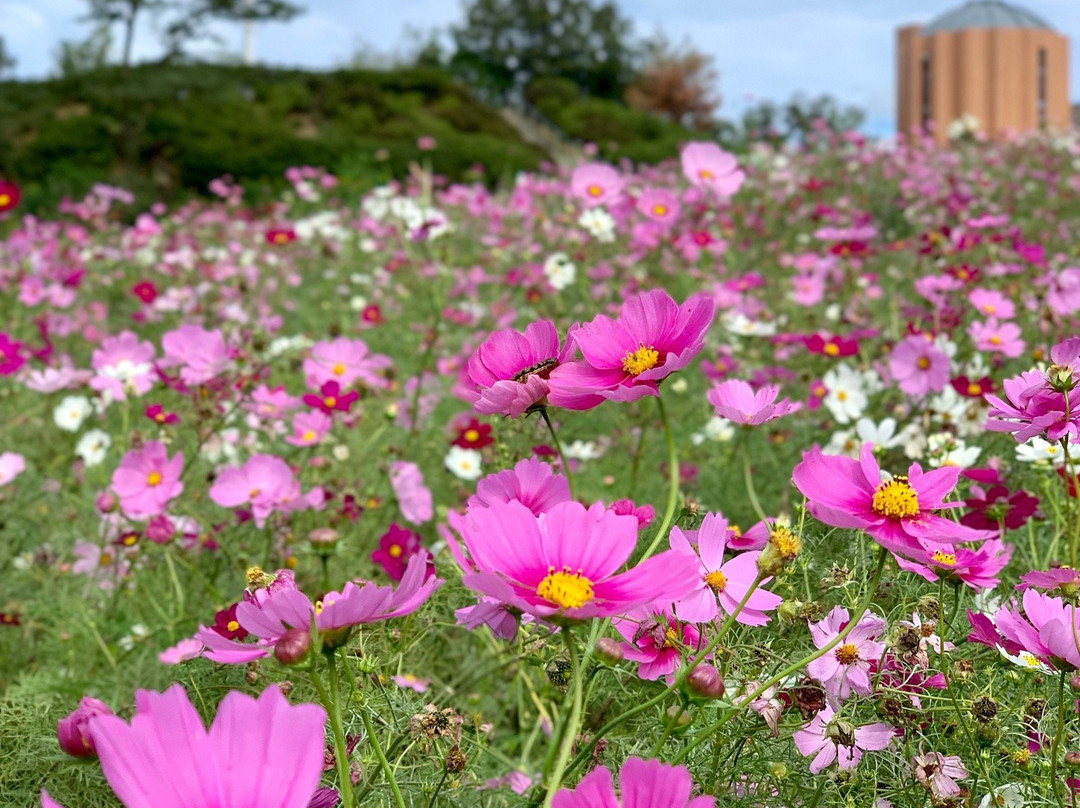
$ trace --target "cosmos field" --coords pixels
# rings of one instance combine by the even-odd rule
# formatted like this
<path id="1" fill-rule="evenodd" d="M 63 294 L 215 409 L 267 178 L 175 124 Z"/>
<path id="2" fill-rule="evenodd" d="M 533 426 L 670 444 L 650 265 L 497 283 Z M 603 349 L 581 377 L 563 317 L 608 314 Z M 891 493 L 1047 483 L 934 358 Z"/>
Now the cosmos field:
<path id="1" fill-rule="evenodd" d="M 287 171 L 290 190 L 268 203 L 223 177 L 202 201 L 140 210 L 126 190 L 102 185 L 43 217 L 24 212 L 16 183 L 0 183 L 0 804 L 26 807 L 237 808 L 508 806 L 671 808 L 718 806 L 1073 806 L 1080 787 L 1080 502 L 1077 498 L 1080 428 L 1080 141 L 1042 135 L 1005 143 L 904 141 L 886 149 L 852 134 L 821 134 L 799 149 L 730 155 L 711 143 L 688 143 L 679 161 L 646 168 L 593 162 L 516 177 L 512 185 L 454 184 L 416 164 L 408 181 L 364 189 L 307 165 Z"/>

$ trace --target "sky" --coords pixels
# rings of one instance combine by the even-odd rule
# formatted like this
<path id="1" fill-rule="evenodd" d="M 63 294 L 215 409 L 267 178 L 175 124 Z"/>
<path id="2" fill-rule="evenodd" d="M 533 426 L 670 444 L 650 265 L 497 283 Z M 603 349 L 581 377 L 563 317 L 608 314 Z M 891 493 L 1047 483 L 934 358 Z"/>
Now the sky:
<path id="1" fill-rule="evenodd" d="M 720 116 L 735 118 L 750 104 L 765 99 L 783 102 L 799 91 L 812 95 L 827 93 L 867 111 L 866 132 L 877 135 L 890 135 L 895 128 L 894 29 L 906 23 L 924 23 L 961 4 L 962 0 L 615 0 L 624 15 L 633 21 L 637 35 L 647 36 L 661 28 L 672 42 L 686 39 L 715 60 L 723 101 Z M 357 54 L 387 54 L 406 51 L 407 32 L 443 28 L 462 20 L 462 0 L 298 0 L 308 11 L 288 24 L 268 23 L 256 27 L 256 59 L 268 64 L 322 68 L 341 66 Z M 16 77 L 40 78 L 53 73 L 58 42 L 85 38 L 91 29 L 83 19 L 89 4 L 86 0 L 0 0 L 0 34 L 17 60 Z M 1080 39 L 1080 3 L 1075 0 L 1026 0 L 1019 4 L 1036 13 L 1072 40 L 1070 79 L 1073 97 L 1080 95 L 1080 60 L 1076 56 L 1076 44 Z M 155 58 L 160 52 L 155 31 L 148 23 L 137 31 L 134 50 L 135 60 Z M 240 25 L 219 27 L 227 51 L 240 53 Z"/>

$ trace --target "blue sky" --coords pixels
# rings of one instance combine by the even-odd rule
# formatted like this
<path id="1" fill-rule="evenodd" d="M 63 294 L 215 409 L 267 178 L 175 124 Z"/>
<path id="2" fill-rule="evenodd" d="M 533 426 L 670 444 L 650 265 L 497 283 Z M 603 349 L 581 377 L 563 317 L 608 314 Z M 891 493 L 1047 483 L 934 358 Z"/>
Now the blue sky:
<path id="1" fill-rule="evenodd" d="M 889 135 L 894 127 L 894 29 L 901 24 L 927 21 L 963 0 L 618 0 L 618 5 L 644 36 L 661 27 L 673 41 L 687 37 L 696 47 L 712 55 L 720 74 L 721 114 L 733 117 L 756 99 L 785 100 L 799 90 L 812 94 L 827 92 L 868 111 L 867 132 Z M 389 54 L 403 49 L 407 30 L 442 28 L 462 18 L 462 4 L 457 0 L 306 0 L 307 13 L 288 24 L 265 24 L 256 33 L 256 58 L 267 63 L 324 68 L 341 65 L 357 52 Z M 53 71 L 55 49 L 59 40 L 84 38 L 90 28 L 78 19 L 86 14 L 87 0 L 0 0 L 0 34 L 18 60 L 17 76 L 42 77 Z M 1073 41 L 1080 39 L 1080 3 L 1075 0 L 1026 0 L 1020 4 L 1043 17 Z M 137 60 L 158 55 L 155 31 L 148 25 L 139 30 L 134 48 Z M 240 26 L 221 28 L 228 50 L 240 51 Z M 1073 97 L 1080 95 L 1080 64 L 1074 44 L 1071 61 Z"/>

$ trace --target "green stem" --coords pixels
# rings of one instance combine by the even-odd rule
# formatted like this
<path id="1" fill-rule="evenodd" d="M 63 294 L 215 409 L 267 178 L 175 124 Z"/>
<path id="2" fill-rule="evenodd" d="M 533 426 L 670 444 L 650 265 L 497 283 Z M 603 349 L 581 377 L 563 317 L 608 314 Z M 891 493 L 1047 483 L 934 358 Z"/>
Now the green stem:
<path id="1" fill-rule="evenodd" d="M 678 500 L 680 478 L 677 448 L 662 399 L 659 395 L 656 399 L 662 424 L 664 429 L 668 454 L 669 487 L 667 501 L 664 514 L 660 526 L 651 543 L 643 555 L 642 560 L 651 556 L 665 537 L 673 521 Z"/>
<path id="2" fill-rule="evenodd" d="M 583 710 L 583 674 L 572 632 L 568 626 L 564 626 L 562 632 L 565 646 L 570 659 L 572 680 L 571 710 L 562 728 L 561 742 L 554 768 L 548 781 L 547 790 L 544 802 L 544 808 L 550 808 L 554 795 L 560 788 L 581 722 Z"/>
<path id="3" fill-rule="evenodd" d="M 348 749 L 343 723 L 336 665 L 336 657 L 328 656 L 328 663 L 330 687 L 329 692 L 312 666 L 310 673 L 311 679 L 322 703 L 329 715 L 334 745 L 335 757 L 343 808 L 353 808 L 352 784 L 349 774 Z"/>
<path id="4" fill-rule="evenodd" d="M 1058 725 L 1050 750 L 1051 768 L 1050 779 L 1053 792 L 1060 808 L 1064 808 L 1058 781 L 1058 762 L 1060 745 L 1064 734 L 1064 725 L 1065 721 L 1064 708 L 1065 703 L 1064 694 L 1066 671 L 1062 670 L 1060 674 L 1058 685 L 1058 709 L 1057 713 Z"/>
<path id="5" fill-rule="evenodd" d="M 752 478 L 751 464 L 750 459 L 750 454 L 744 442 L 742 449 L 744 482 L 748 498 L 755 513 L 762 522 L 766 522 L 767 518 L 756 494 Z"/>
<path id="6" fill-rule="evenodd" d="M 545 406 L 538 409 L 542 418 L 546 424 L 551 435 L 556 450 L 560 459 L 563 474 L 567 480 L 572 500 L 576 499 L 575 487 L 572 473 L 564 453 L 561 443 Z"/>
<path id="7" fill-rule="evenodd" d="M 850 632 L 854 629 L 872 601 L 889 555 L 885 549 L 881 547 L 877 567 L 867 586 L 866 592 L 862 601 L 855 609 L 847 625 L 833 640 L 809 655 L 783 669 L 748 695 L 739 699 L 739 703 L 727 711 L 712 724 L 696 735 L 670 762 L 676 763 L 682 760 L 696 747 L 713 736 L 732 718 L 771 687 L 804 668 L 809 663 L 823 656 L 844 641 Z"/>

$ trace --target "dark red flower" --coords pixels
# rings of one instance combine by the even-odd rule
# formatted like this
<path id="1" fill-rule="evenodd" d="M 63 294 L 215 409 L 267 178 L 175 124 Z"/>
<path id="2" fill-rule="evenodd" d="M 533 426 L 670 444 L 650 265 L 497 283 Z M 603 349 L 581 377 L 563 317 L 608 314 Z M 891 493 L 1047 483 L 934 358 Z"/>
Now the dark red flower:
<path id="1" fill-rule="evenodd" d="M 371 560 L 380 565 L 391 579 L 395 581 L 400 581 L 404 575 L 409 559 L 417 553 L 422 551 L 420 536 L 413 532 L 394 523 L 379 540 L 379 548 L 371 553 Z"/>
<path id="2" fill-rule="evenodd" d="M 145 410 L 145 416 L 157 423 L 162 425 L 176 423 L 179 419 L 177 414 L 173 412 L 167 412 L 161 404 L 151 404 Z"/>
<path id="3" fill-rule="evenodd" d="M 19 626 L 21 623 L 20 617 L 17 613 L 0 612 L 0 627 L 5 626 Z"/>
<path id="4" fill-rule="evenodd" d="M 215 624 L 210 628 L 226 639 L 234 640 L 241 640 L 247 637 L 249 632 L 244 629 L 236 619 L 236 612 L 238 603 L 234 603 L 228 607 L 219 611 L 215 615 Z"/>
<path id="5" fill-rule="evenodd" d="M 1021 489 L 1011 494 L 1004 485 L 997 484 L 984 489 L 976 484 L 970 487 L 971 497 L 965 500 L 965 505 L 971 510 L 960 518 L 960 524 L 979 530 L 999 530 L 1002 523 L 1006 529 L 1017 529 L 1026 523 L 1036 511 L 1039 503 L 1038 498 Z"/>
<path id="6" fill-rule="evenodd" d="M 157 297 L 158 293 L 154 284 L 150 281 L 144 280 L 136 284 L 132 289 L 132 294 L 145 304 L 151 304 Z"/>
<path id="7" fill-rule="evenodd" d="M 492 444 L 495 440 L 491 437 L 492 427 L 488 424 L 483 424 L 473 418 L 463 427 L 459 429 L 457 437 L 452 441 L 452 445 L 470 449 L 481 449 Z"/>
<path id="8" fill-rule="evenodd" d="M 21 197 L 21 193 L 19 188 L 15 183 L 8 181 L 0 180 L 0 214 L 7 212 L 17 206 Z"/>
<path id="9" fill-rule="evenodd" d="M 831 254 L 846 258 L 861 258 L 870 254 L 870 248 L 865 242 L 859 241 L 841 241 L 832 245 L 829 251 Z"/>
<path id="10" fill-rule="evenodd" d="M 353 403 L 358 399 L 359 395 L 356 391 L 342 393 L 340 385 L 337 381 L 331 380 L 321 386 L 319 395 L 308 393 L 302 397 L 303 402 L 309 406 L 317 408 L 330 416 L 336 411 L 349 412 Z"/>
<path id="11" fill-rule="evenodd" d="M 952 387 L 962 396 L 972 398 L 982 398 L 985 394 L 994 391 L 994 384 L 990 377 L 985 376 L 977 380 L 972 380 L 965 376 L 960 376 L 951 380 Z"/>
<path id="12" fill-rule="evenodd" d="M 275 228 L 267 231 L 266 236 L 267 243 L 276 246 L 282 246 L 296 240 L 296 232 L 290 228 Z"/>
<path id="13" fill-rule="evenodd" d="M 815 334 L 806 338 L 804 343 L 808 351 L 814 354 L 829 356 L 833 358 L 851 356 L 858 354 L 859 346 L 857 339 L 840 336 L 825 337 Z"/>

